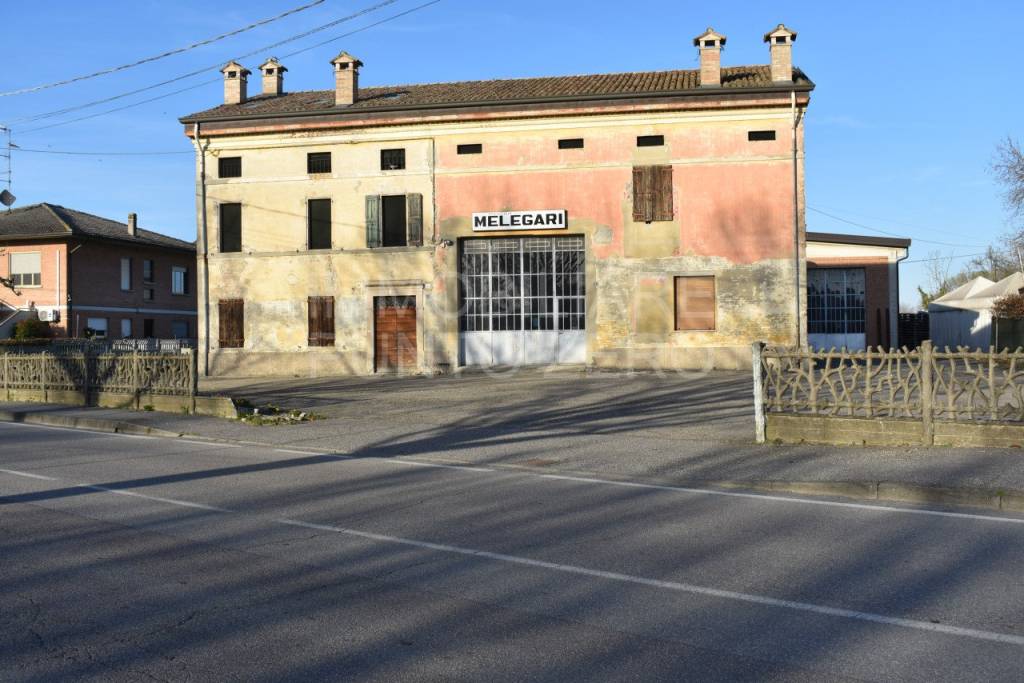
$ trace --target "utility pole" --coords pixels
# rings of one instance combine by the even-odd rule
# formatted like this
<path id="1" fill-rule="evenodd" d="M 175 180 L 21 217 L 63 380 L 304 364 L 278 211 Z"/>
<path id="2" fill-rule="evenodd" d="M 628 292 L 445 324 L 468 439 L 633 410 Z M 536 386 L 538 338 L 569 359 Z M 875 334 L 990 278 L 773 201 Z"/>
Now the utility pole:
<path id="1" fill-rule="evenodd" d="M 6 144 L 3 152 L 0 156 L 6 160 L 6 171 L 4 175 L 4 180 L 7 190 L 11 192 L 12 178 L 12 152 L 11 129 L 0 124 L 0 131 L 6 135 Z"/>

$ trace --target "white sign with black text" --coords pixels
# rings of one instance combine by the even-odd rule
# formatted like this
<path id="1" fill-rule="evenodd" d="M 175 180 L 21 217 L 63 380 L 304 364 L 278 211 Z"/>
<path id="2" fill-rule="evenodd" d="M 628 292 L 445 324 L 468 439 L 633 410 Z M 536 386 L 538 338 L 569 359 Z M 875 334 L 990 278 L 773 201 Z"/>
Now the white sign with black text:
<path id="1" fill-rule="evenodd" d="M 568 229 L 567 210 L 535 210 L 531 211 L 486 212 L 472 214 L 472 231 L 529 230 Z"/>

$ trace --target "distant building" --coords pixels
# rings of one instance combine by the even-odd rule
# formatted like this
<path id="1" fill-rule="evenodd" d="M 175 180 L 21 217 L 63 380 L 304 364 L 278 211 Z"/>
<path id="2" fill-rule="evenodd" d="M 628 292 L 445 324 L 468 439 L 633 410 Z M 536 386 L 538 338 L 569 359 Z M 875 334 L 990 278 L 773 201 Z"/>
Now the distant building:
<path id="1" fill-rule="evenodd" d="M 815 85 L 791 62 L 795 33 L 781 25 L 765 35 L 769 64 L 722 67 L 719 57 L 726 38 L 710 29 L 694 39 L 700 69 L 376 87 L 359 86 L 361 60 L 342 52 L 332 62 L 334 90 L 286 92 L 282 64 L 272 58 L 259 67 L 263 93 L 249 97 L 247 68 L 233 61 L 224 67 L 224 104 L 180 119 L 197 149 L 200 353 L 210 374 L 289 374 L 447 371 L 458 367 L 574 363 L 598 367 L 679 368 L 750 366 L 752 341 L 797 344 L 804 340 L 803 116 Z"/>
<path id="2" fill-rule="evenodd" d="M 194 338 L 196 331 L 195 244 L 139 228 L 135 214 L 130 214 L 126 224 L 52 204 L 42 203 L 0 213 L 0 276 L 6 283 L 0 286 L 0 337 L 9 337 L 16 321 L 33 316 L 50 323 L 55 335 L 77 337 L 92 335 L 109 338 Z"/>
<path id="3" fill-rule="evenodd" d="M 928 306 L 930 337 L 935 347 L 955 349 L 962 346 L 971 349 L 981 349 L 986 351 L 993 346 L 999 351 L 1008 346 L 1015 348 L 1020 340 L 1004 332 L 1000 336 L 998 324 L 994 324 L 992 309 L 995 301 L 1002 297 L 1024 291 L 1024 274 L 1016 272 L 997 282 L 979 276 L 931 302 Z"/>
<path id="4" fill-rule="evenodd" d="M 899 297 L 899 262 L 908 257 L 910 239 L 811 232 L 806 234 L 808 344 L 817 349 L 842 348 L 862 350 L 868 347 L 898 348 L 901 344 L 898 331 Z"/>

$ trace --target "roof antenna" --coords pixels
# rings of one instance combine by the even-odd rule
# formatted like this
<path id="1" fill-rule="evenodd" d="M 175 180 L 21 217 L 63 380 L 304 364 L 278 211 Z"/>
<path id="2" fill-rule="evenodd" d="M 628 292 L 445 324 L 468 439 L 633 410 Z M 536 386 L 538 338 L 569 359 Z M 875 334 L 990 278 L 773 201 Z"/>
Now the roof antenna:
<path id="1" fill-rule="evenodd" d="M 0 201 L 10 212 L 10 207 L 15 203 L 16 197 L 11 193 L 12 181 L 12 150 L 14 146 L 11 140 L 11 128 L 4 126 L 0 126 L 0 130 L 6 133 L 7 140 L 5 153 L 0 156 L 6 158 L 7 163 L 6 178 L 5 182 L 7 186 L 4 190 L 0 191 Z"/>

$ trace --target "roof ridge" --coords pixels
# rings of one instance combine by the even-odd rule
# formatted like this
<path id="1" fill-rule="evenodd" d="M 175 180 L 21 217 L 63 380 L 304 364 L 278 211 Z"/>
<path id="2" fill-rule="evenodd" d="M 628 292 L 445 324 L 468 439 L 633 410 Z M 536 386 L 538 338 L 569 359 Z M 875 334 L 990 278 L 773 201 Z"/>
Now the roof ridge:
<path id="1" fill-rule="evenodd" d="M 58 214 L 54 207 L 66 210 L 61 205 L 52 205 L 46 202 L 42 202 L 41 205 L 47 209 L 64 227 L 68 234 L 74 234 L 74 229 L 63 217 Z"/>

